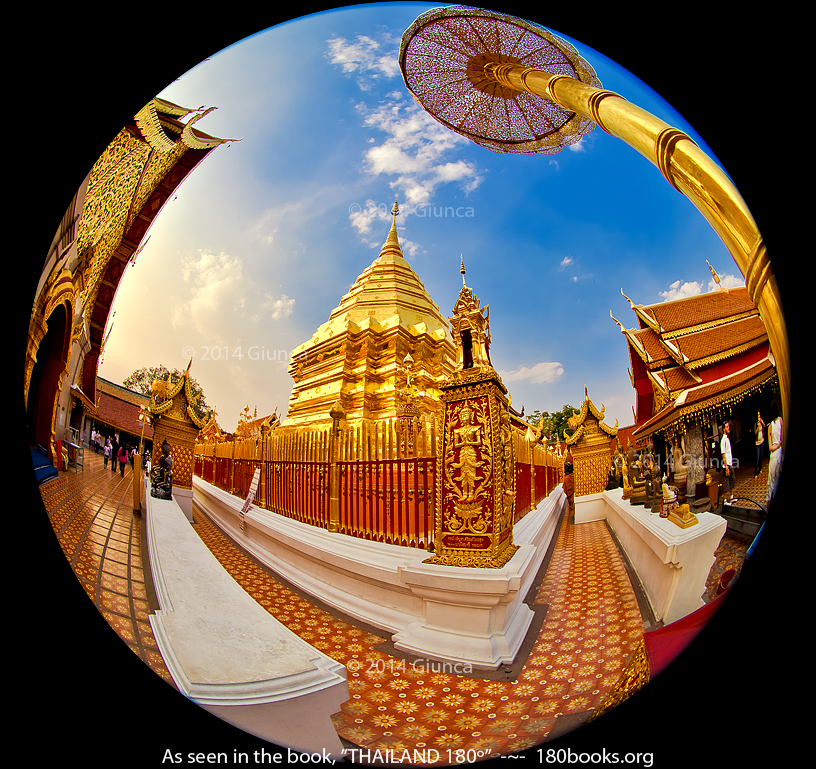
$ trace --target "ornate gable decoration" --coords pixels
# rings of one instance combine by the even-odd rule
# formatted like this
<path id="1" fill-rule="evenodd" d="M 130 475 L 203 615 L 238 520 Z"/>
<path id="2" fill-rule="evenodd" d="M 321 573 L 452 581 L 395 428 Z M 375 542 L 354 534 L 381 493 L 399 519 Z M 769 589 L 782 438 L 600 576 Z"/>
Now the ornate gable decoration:
<path id="1" fill-rule="evenodd" d="M 220 442 L 224 440 L 224 435 L 216 421 L 214 413 L 202 429 L 199 437 L 200 441 Z"/>
<path id="2" fill-rule="evenodd" d="M 184 421 L 189 418 L 200 430 L 207 424 L 207 420 L 199 417 L 194 409 L 200 395 L 193 391 L 189 375 L 191 360 L 181 379 L 172 385 L 169 372 L 166 380 L 154 380 L 151 386 L 150 410 L 154 416 L 165 415 Z"/>
<path id="3" fill-rule="evenodd" d="M 585 386 L 585 399 L 579 412 L 574 411 L 573 416 L 568 419 L 568 426 L 575 432 L 570 436 L 566 437 L 566 445 L 576 445 L 582 438 L 592 442 L 605 442 L 617 435 L 618 419 L 614 427 L 610 427 L 603 421 L 605 410 L 604 403 L 599 411 L 588 397 L 586 385 Z"/>

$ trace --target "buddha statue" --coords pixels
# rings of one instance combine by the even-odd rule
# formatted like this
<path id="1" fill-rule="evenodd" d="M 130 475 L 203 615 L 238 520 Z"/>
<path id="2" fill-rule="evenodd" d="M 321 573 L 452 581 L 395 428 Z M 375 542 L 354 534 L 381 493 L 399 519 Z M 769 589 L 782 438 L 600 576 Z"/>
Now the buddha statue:
<path id="1" fill-rule="evenodd" d="M 151 492 L 151 496 L 158 499 L 172 499 L 172 476 L 173 460 L 170 454 L 170 447 L 166 439 L 162 444 L 161 449 L 162 455 L 159 459 L 153 466 L 150 474 Z"/>
<path id="2" fill-rule="evenodd" d="M 630 481 L 629 469 L 624 458 L 622 470 L 623 499 L 630 499 L 632 492 L 632 485 Z"/>

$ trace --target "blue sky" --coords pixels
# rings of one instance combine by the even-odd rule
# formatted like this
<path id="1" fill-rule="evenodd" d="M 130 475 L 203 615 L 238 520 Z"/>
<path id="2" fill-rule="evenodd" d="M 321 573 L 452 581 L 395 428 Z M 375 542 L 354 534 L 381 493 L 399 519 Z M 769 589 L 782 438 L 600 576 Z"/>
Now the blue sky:
<path id="1" fill-rule="evenodd" d="M 143 364 L 185 368 L 190 350 L 196 354 L 191 372 L 203 387 L 223 429 L 233 430 L 245 405 L 261 414 L 286 411 L 291 385 L 284 358 L 325 320 L 355 279 L 375 258 L 390 226 L 388 211 L 397 195 L 403 213 L 397 220 L 403 251 L 443 313 L 449 316 L 460 287 L 459 256 L 464 255 L 468 284 L 490 309 L 493 359 L 518 408 L 552 410 L 582 401 L 585 382 L 595 404 L 605 403 L 608 424 L 631 425 L 633 400 L 626 343 L 609 313 L 631 327 L 636 321 L 620 289 L 636 302 L 648 304 L 712 289 L 707 259 L 730 286 L 743 282 L 729 253 L 696 209 L 635 151 L 598 129 L 571 148 L 551 156 L 496 155 L 443 128 L 417 106 L 404 87 L 397 61 L 400 37 L 416 17 L 436 4 L 392 3 L 335 10 L 287 22 L 232 45 L 171 82 L 159 95 L 187 107 L 216 106 L 197 126 L 212 135 L 241 140 L 218 148 L 183 183 L 151 228 L 149 240 L 117 292 L 111 337 L 99 374 L 117 383 Z M 636 78 L 578 40 L 567 38 L 594 67 L 603 85 L 703 141 L 668 104 Z"/>

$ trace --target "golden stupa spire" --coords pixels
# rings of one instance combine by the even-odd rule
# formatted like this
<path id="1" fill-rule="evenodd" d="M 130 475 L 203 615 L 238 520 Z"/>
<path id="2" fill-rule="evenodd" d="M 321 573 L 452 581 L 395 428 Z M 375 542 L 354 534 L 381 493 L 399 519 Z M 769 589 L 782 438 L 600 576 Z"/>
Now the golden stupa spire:
<path id="1" fill-rule="evenodd" d="M 392 214 L 392 223 L 385 242 L 381 250 L 381 257 L 387 250 L 396 250 L 402 257 L 402 252 L 400 247 L 398 235 L 396 227 L 396 218 L 399 214 L 399 209 L 397 200 L 395 198 L 395 202 L 391 212 Z"/>
<path id="2" fill-rule="evenodd" d="M 463 288 L 467 287 L 466 286 L 465 281 L 465 266 L 463 260 L 463 255 L 460 255 L 460 271 L 462 275 L 463 284 Z"/>

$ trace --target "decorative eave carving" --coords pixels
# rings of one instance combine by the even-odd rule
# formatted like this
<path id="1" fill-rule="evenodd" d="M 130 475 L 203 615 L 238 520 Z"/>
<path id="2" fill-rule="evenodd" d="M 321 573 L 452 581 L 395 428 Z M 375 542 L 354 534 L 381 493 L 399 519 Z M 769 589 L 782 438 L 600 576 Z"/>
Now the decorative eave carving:
<path id="1" fill-rule="evenodd" d="M 585 398 L 582 404 L 580 411 L 573 411 L 573 416 L 568 418 L 568 426 L 574 431 L 572 436 L 566 437 L 565 442 L 569 445 L 575 445 L 585 433 L 585 422 L 590 413 L 598 422 L 598 428 L 611 437 L 617 436 L 618 421 L 617 419 L 614 427 L 608 426 L 603 420 L 605 412 L 605 407 L 603 403 L 600 411 L 588 397 L 586 385 L 585 386 Z"/>

